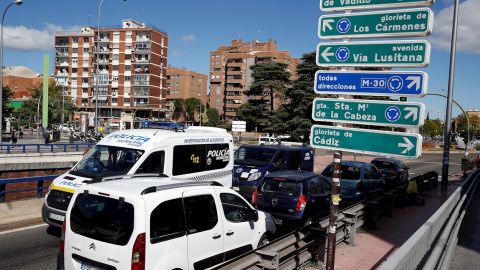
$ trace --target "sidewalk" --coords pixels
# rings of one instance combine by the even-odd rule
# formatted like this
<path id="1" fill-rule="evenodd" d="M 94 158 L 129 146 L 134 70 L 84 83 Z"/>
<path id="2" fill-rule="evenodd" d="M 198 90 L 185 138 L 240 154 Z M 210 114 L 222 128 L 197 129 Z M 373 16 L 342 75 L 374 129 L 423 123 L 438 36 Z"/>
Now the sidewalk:
<path id="1" fill-rule="evenodd" d="M 354 270 L 377 269 L 385 261 L 401 246 L 408 240 L 410 236 L 422 226 L 448 198 L 455 190 L 465 178 L 461 172 L 457 172 L 448 178 L 448 187 L 446 192 L 440 191 L 440 182 L 437 188 L 424 192 L 424 197 L 426 202 L 424 206 L 410 206 L 403 209 L 394 208 L 393 218 L 383 217 L 378 221 L 377 230 L 363 229 L 357 233 L 355 248 L 343 243 L 336 247 L 335 258 L 335 270 Z M 331 155 L 316 157 L 315 164 L 322 168 L 334 160 Z M 356 161 L 370 161 L 373 157 L 357 156 Z M 353 156 L 342 157 L 347 160 L 353 160 Z M 308 270 L 320 269 L 311 266 Z"/>

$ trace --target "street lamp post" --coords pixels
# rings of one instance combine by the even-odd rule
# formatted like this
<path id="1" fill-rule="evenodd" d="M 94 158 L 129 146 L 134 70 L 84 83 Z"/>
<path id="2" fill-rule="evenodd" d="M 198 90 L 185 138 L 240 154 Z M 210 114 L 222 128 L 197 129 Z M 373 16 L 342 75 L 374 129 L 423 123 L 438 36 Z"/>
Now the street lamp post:
<path id="1" fill-rule="evenodd" d="M 200 100 L 201 100 L 200 104 L 200 108 L 199 113 L 200 111 L 199 118 L 199 125 L 202 126 L 202 108 L 203 102 L 202 97 L 203 99 L 203 92 L 202 94 L 203 88 L 203 80 L 204 79 L 200 78 L 201 83 L 200 94 L 200 98 L 201 96 Z"/>
<path id="2" fill-rule="evenodd" d="M 95 135 L 98 135 L 98 92 L 99 88 L 98 84 L 99 80 L 99 64 L 100 38 L 100 20 L 101 6 L 104 0 L 101 0 L 98 10 L 98 18 L 97 39 L 97 46 L 96 51 L 97 49 L 96 69 L 96 78 L 95 89 L 96 87 L 95 94 L 95 120 L 94 118 L 95 126 Z M 128 0 L 122 0 L 125 2 Z"/>
<path id="3" fill-rule="evenodd" d="M 37 139 L 39 139 L 39 105 L 40 101 L 42 98 L 43 94 L 42 93 L 39 97 L 37 104 Z"/>
<path id="4" fill-rule="evenodd" d="M 3 14 L 1 23 L 0 36 L 0 88 L 1 86 L 0 95 L 0 138 L 3 131 L 3 117 L 2 113 L 3 107 L 3 30 L 4 18 L 6 13 L 10 6 L 14 4 L 19 5 L 23 4 L 23 0 L 15 0 L 14 2 L 8 5 Z M 0 139 L 0 144 L 1 142 L 1 137 Z"/>

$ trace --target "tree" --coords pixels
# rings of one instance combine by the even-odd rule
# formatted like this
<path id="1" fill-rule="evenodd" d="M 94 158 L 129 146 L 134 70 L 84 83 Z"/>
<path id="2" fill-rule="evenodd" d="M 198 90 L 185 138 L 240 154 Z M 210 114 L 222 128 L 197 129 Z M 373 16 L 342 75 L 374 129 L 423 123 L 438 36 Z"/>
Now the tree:
<path id="1" fill-rule="evenodd" d="M 290 82 L 291 73 L 286 70 L 288 66 L 286 63 L 271 62 L 269 63 L 260 63 L 250 66 L 254 80 L 249 89 L 244 91 L 243 93 L 249 96 L 254 96 L 259 97 L 263 104 L 266 96 L 270 96 L 270 111 L 274 111 L 274 98 L 279 98 L 283 104 L 286 100 L 285 93 L 287 89 L 287 86 Z"/>
<path id="2" fill-rule="evenodd" d="M 205 113 L 206 117 L 205 118 L 201 118 L 205 120 L 205 125 L 207 126 L 211 126 L 216 127 L 220 122 L 220 116 L 217 109 L 213 108 L 208 108 Z"/>
<path id="3" fill-rule="evenodd" d="M 424 125 L 420 128 L 420 133 L 424 136 L 428 137 L 433 138 L 442 134 L 443 134 L 443 125 L 440 120 L 436 119 L 437 120 L 429 120 L 425 121 Z"/>
<path id="4" fill-rule="evenodd" d="M 13 95 L 13 90 L 10 89 L 8 85 L 2 87 L 2 122 L 2 127 L 5 127 L 4 121 L 5 117 L 8 117 L 12 114 L 13 110 L 14 109 L 6 104 L 10 103 L 10 102 Z"/>
<path id="5" fill-rule="evenodd" d="M 73 112 L 75 105 L 70 96 L 62 96 L 63 87 L 52 83 L 48 87 L 48 119 L 49 123 L 57 123 L 61 122 L 62 116 L 62 110 L 66 121 L 67 117 L 73 114 Z M 30 93 L 31 98 L 27 100 L 22 104 L 21 108 L 18 109 L 18 113 L 24 118 L 35 119 L 37 114 L 37 109 L 39 105 L 40 113 L 41 115 L 43 103 L 43 96 L 39 103 L 39 99 L 43 93 L 43 83 L 37 83 L 26 88 Z"/>
<path id="6" fill-rule="evenodd" d="M 237 110 L 237 117 L 239 120 L 246 121 L 247 130 L 253 130 L 257 131 L 257 127 L 263 124 L 268 122 L 268 116 L 265 111 L 266 104 L 259 104 L 253 105 L 250 101 L 256 102 L 251 99 L 249 102 L 241 105 Z"/>
<path id="7" fill-rule="evenodd" d="M 177 120 L 183 115 L 185 120 L 188 121 L 196 121 L 195 118 L 195 112 L 200 112 L 200 108 L 201 100 L 196 98 L 190 98 L 186 99 L 180 98 L 175 100 L 174 107 L 175 105 L 175 110 L 173 118 Z M 204 111 L 203 104 L 202 105 L 202 111 Z"/>
<path id="8" fill-rule="evenodd" d="M 312 115 L 312 104 L 315 97 L 334 97 L 331 95 L 316 95 L 313 89 L 316 71 L 320 69 L 316 64 L 316 53 L 314 52 L 302 54 L 301 63 L 297 65 L 297 80 L 295 80 L 291 89 L 287 90 L 286 95 L 289 101 L 285 108 L 290 120 L 287 121 L 288 130 L 293 137 L 306 142 L 308 140 L 311 128 L 313 124 Z"/>
<path id="9" fill-rule="evenodd" d="M 474 136 L 479 135 L 478 130 L 474 128 L 480 126 L 480 120 L 478 116 L 474 114 L 466 114 L 468 115 L 469 123 L 469 127 L 468 131 L 470 136 Z M 465 114 L 462 113 L 459 117 L 455 127 L 457 131 L 467 130 L 467 121 L 465 117 Z"/>

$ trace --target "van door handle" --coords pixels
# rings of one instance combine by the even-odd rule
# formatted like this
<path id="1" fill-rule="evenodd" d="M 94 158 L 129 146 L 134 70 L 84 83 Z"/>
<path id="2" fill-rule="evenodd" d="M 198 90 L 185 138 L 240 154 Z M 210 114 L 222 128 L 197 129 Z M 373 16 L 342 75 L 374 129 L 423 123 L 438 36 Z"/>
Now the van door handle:
<path id="1" fill-rule="evenodd" d="M 225 234 L 228 236 L 230 236 L 234 234 L 234 232 L 232 231 L 230 231 Z"/>
<path id="2" fill-rule="evenodd" d="M 216 234 L 211 238 L 216 239 L 218 239 L 222 236 L 220 234 Z"/>

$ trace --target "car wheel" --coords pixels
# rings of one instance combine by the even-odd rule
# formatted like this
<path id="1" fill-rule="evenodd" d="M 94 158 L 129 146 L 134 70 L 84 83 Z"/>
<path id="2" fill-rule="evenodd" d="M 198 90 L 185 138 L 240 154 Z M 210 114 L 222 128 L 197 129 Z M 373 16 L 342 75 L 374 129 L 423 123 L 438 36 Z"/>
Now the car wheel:
<path id="1" fill-rule="evenodd" d="M 257 248 L 259 248 L 266 245 L 270 242 L 268 239 L 267 235 L 265 234 L 263 234 L 258 243 Z"/>
<path id="2" fill-rule="evenodd" d="M 306 219 L 304 223 L 304 227 L 305 226 L 312 224 L 313 221 L 312 218 L 310 218 L 310 217 Z"/>

